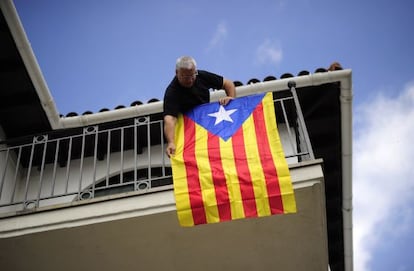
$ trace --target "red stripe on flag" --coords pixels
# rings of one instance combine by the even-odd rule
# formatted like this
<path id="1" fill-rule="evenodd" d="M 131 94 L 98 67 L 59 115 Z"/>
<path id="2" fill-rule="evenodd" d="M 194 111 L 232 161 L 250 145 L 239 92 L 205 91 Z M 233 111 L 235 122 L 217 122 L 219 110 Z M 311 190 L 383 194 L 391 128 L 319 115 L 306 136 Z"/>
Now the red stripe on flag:
<path id="1" fill-rule="evenodd" d="M 236 169 L 239 181 L 239 183 L 245 216 L 246 217 L 258 217 L 257 209 L 251 175 L 248 165 L 245 147 L 245 142 L 243 130 L 241 126 L 240 129 L 232 136 L 234 158 L 235 160 Z"/>
<path id="2" fill-rule="evenodd" d="M 284 212 L 277 170 L 275 166 L 274 159 L 271 152 L 266 129 L 264 113 L 263 109 L 263 105 L 261 102 L 253 112 L 253 116 L 255 125 L 257 142 L 258 146 L 259 154 L 261 161 L 265 178 L 268 195 L 271 214 L 280 214 Z"/>
<path id="3" fill-rule="evenodd" d="M 208 152 L 213 181 L 214 186 L 215 190 L 216 198 L 220 221 L 227 221 L 232 219 L 231 212 L 230 203 L 227 185 L 221 158 L 219 137 L 208 132 Z"/>
<path id="4" fill-rule="evenodd" d="M 196 159 L 195 150 L 195 142 L 196 138 L 195 129 L 195 124 L 192 120 L 185 116 L 184 117 L 184 142 L 183 157 L 185 165 L 187 177 L 188 190 L 192 212 L 194 224 L 206 224 L 207 220 L 202 197 L 199 172 Z"/>

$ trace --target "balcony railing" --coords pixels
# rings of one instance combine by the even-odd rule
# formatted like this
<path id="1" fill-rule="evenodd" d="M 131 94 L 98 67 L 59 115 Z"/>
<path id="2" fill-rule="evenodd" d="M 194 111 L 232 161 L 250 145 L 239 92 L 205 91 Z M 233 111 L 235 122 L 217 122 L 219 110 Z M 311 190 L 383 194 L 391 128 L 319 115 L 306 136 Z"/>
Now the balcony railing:
<path id="1" fill-rule="evenodd" d="M 0 213 L 16 212 L 28 210 L 36 210 L 36 208 L 79 201 L 114 194 L 136 191 L 144 193 L 165 189 L 171 189 L 172 180 L 170 162 L 164 151 L 164 144 L 163 123 L 161 114 L 155 114 L 117 122 L 80 128 L 57 131 L 42 135 L 36 135 L 28 138 L 4 142 L 0 142 Z M 289 164 L 293 164 L 304 160 L 314 159 L 312 150 L 303 118 L 295 92 L 274 92 L 275 108 L 279 132 L 286 157 Z"/>

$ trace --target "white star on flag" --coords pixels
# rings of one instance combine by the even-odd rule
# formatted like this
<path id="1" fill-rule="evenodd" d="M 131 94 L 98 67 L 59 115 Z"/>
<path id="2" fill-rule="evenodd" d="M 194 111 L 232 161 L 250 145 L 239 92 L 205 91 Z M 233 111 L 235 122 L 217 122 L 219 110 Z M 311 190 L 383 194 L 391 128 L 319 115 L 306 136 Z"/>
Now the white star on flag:
<path id="1" fill-rule="evenodd" d="M 230 116 L 232 114 L 236 111 L 238 110 L 236 109 L 226 110 L 221 104 L 218 112 L 208 114 L 208 116 L 215 117 L 216 119 L 216 120 L 214 125 L 216 125 L 222 122 L 222 121 L 226 121 L 233 122 L 233 121 Z"/>

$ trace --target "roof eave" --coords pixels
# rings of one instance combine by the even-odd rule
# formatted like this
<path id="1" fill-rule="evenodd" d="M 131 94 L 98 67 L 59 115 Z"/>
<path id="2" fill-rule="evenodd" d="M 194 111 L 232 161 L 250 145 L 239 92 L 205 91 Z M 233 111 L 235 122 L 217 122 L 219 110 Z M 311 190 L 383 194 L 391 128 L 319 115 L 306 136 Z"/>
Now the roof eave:
<path id="1" fill-rule="evenodd" d="M 33 83 L 35 89 L 52 128 L 56 129 L 60 128 L 59 123 L 59 115 L 55 104 L 39 66 L 28 39 L 14 5 L 12 0 L 0 1 L 0 7 L 2 10 L 17 48 L 24 63 L 28 73 Z"/>

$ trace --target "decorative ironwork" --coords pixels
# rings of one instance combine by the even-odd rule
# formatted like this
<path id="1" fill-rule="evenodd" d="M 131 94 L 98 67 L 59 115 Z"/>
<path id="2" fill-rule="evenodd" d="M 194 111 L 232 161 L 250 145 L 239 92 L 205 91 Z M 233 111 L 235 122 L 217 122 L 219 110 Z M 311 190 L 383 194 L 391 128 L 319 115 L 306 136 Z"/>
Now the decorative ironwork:
<path id="1" fill-rule="evenodd" d="M 16 211 L 39 208 L 44 206 L 69 202 L 74 200 L 86 200 L 107 195 L 137 191 L 141 193 L 149 192 L 156 187 L 158 191 L 164 187 L 171 190 L 172 176 L 169 159 L 165 154 L 162 114 L 156 114 L 122 121 L 112 125 L 104 124 L 69 130 L 42 135 L 37 135 L 28 140 L 15 144 L 3 144 L 0 150 L 0 212 Z M 313 159 L 313 154 L 303 118 L 295 92 L 286 91 L 282 93 L 274 93 L 275 107 L 279 129 L 284 130 L 281 138 L 289 164 L 308 159 Z"/>

